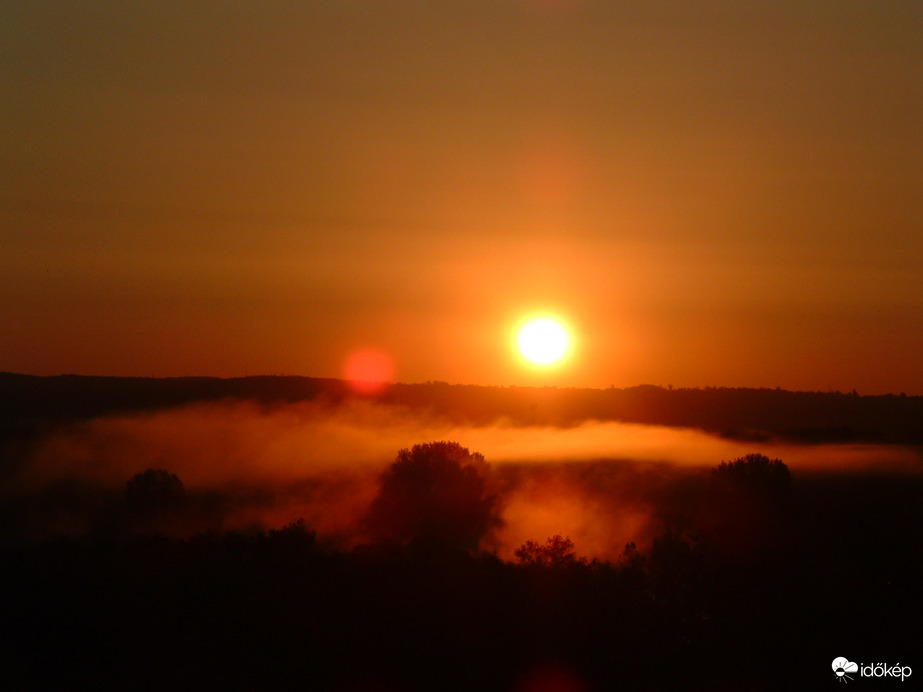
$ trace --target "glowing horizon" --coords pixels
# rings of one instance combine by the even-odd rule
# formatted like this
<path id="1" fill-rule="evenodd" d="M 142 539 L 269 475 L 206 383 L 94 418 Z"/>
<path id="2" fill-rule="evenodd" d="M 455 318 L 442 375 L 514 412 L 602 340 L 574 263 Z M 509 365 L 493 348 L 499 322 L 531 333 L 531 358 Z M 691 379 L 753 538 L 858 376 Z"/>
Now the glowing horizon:
<path id="1" fill-rule="evenodd" d="M 919 280 L 923 243 L 923 197 L 920 193 L 923 27 L 913 3 L 720 3 L 708 9 L 674 4 L 577 3 L 365 4 L 267 2 L 225 6 L 214 16 L 184 5 L 124 6 L 92 0 L 45 9 L 25 2 L 0 12 L 3 123 L 4 185 L 0 195 L 0 322 L 9 326 L 0 345 L 0 370 L 41 375 L 67 373 L 149 376 L 239 376 L 260 372 L 339 378 L 352 353 L 370 345 L 388 357 L 393 381 L 601 387 L 650 383 L 680 387 L 728 386 L 923 394 L 923 295 Z M 526 367 L 509 344 L 510 325 L 535 306 L 547 307 L 577 329 L 580 353 L 553 368 Z"/>

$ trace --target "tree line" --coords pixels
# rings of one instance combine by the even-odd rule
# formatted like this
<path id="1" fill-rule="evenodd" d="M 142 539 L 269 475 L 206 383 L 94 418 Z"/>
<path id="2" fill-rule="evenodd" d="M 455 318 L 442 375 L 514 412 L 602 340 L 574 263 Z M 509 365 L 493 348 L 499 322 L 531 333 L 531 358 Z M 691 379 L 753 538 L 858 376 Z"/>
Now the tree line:
<path id="1" fill-rule="evenodd" d="M 667 528 L 644 551 L 629 543 L 616 561 L 589 559 L 567 535 L 530 538 L 507 563 L 480 547 L 500 518 L 484 457 L 454 442 L 431 442 L 400 451 L 382 475 L 379 492 L 363 520 L 368 541 L 350 550 L 329 549 L 303 520 L 263 531 L 209 533 L 178 539 L 156 529 L 186 502 L 183 481 L 166 469 L 148 469 L 125 483 L 128 531 L 2 547 L 3 622 L 6 688 L 109 689 L 217 688 L 280 689 L 464 689 L 533 690 L 816 688 L 831 681 L 830 660 L 838 655 L 910 662 L 920 650 L 918 585 L 923 574 L 919 549 L 921 536 L 920 479 L 903 477 L 792 474 L 783 461 L 755 454 L 720 463 L 711 470 L 706 493 L 683 522 Z"/>

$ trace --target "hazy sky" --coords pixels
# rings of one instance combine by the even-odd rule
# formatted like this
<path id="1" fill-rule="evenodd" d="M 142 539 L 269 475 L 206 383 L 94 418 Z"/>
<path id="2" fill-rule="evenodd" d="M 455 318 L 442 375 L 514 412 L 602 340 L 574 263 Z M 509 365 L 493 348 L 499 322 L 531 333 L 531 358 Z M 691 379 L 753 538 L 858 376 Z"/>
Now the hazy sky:
<path id="1" fill-rule="evenodd" d="M 747 386 L 923 393 L 923 4 L 916 0 L 579 2 L 574 0 L 462 2 L 115 2 L 30 2 L 0 2 L 0 370 L 46 374 L 233 375 L 275 373 L 339 377 L 351 352 L 368 347 L 391 356 L 395 380 L 489 384 Z M 567 321 L 577 338 L 571 359 L 558 369 L 540 373 L 525 368 L 511 349 L 511 330 L 524 314 L 550 310 Z"/>

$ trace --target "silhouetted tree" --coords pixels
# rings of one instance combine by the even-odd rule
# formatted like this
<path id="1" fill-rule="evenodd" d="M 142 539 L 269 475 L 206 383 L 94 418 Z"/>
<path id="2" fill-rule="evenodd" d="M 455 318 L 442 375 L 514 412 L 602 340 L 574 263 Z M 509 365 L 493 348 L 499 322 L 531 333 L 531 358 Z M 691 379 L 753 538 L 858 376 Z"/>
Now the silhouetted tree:
<path id="1" fill-rule="evenodd" d="M 778 459 L 772 459 L 760 454 L 749 454 L 730 462 L 724 461 L 712 471 L 716 478 L 726 482 L 735 487 L 744 489 L 769 499 L 777 499 L 787 496 L 791 489 L 791 478 L 788 466 Z"/>
<path id="2" fill-rule="evenodd" d="M 583 562 L 576 557 L 573 541 L 569 538 L 558 534 L 547 538 L 543 545 L 528 539 L 514 554 L 519 564 L 525 566 L 553 567 L 558 568 L 571 566 Z"/>
<path id="3" fill-rule="evenodd" d="M 382 475 L 380 490 L 365 519 L 366 531 L 375 542 L 396 545 L 407 545 L 413 542 L 434 542 L 467 550 L 475 550 L 488 531 L 501 524 L 496 512 L 496 496 L 487 492 L 486 479 L 489 468 L 481 454 L 471 452 L 457 443 L 444 441 L 424 444 L 400 450 L 395 461 Z"/>
<path id="4" fill-rule="evenodd" d="M 316 532 L 308 528 L 307 524 L 303 518 L 299 518 L 298 520 L 291 522 L 280 529 L 271 529 L 268 533 L 268 538 L 270 543 L 290 550 L 313 550 L 316 545 Z"/>
<path id="5" fill-rule="evenodd" d="M 185 488 L 178 476 L 163 469 L 150 469 L 137 474 L 127 481 L 125 488 L 121 516 L 115 515 L 110 518 L 104 529 L 118 532 L 126 530 L 133 534 L 168 536 L 184 532 L 188 511 Z"/>
<path id="6" fill-rule="evenodd" d="M 185 487 L 179 477 L 163 469 L 150 469 L 137 474 L 127 481 L 125 491 L 125 498 L 132 512 L 143 515 L 153 514 L 178 508 L 185 502 Z"/>
<path id="7" fill-rule="evenodd" d="M 711 470 L 714 483 L 702 513 L 702 526 L 710 544 L 727 560 L 759 561 L 770 553 L 770 545 L 787 540 L 790 535 L 791 503 L 791 476 L 788 468 L 780 459 L 772 459 L 760 454 L 749 454 L 732 461 L 723 463 Z"/>
<path id="8" fill-rule="evenodd" d="M 626 543 L 624 550 L 619 556 L 618 563 L 623 569 L 642 570 L 646 567 L 646 558 L 637 548 L 636 542 L 632 542 Z"/>

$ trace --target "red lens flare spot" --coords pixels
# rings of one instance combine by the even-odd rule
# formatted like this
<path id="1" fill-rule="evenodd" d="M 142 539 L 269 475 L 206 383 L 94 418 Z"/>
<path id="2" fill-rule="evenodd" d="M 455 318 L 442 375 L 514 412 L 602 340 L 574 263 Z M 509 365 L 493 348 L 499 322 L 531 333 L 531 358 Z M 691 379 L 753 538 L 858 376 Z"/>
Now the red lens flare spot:
<path id="1" fill-rule="evenodd" d="M 378 392 L 385 388 L 393 375 L 394 369 L 392 361 L 388 355 L 380 351 L 372 349 L 364 349 L 353 353 L 348 357 L 344 366 L 344 376 L 353 390 L 360 393 L 369 394 Z"/>
<path id="2" fill-rule="evenodd" d="M 516 688 L 516 692 L 586 692 L 587 688 L 581 679 L 575 672 L 563 667 L 553 666 L 544 666 L 532 671 L 520 681 Z"/>

